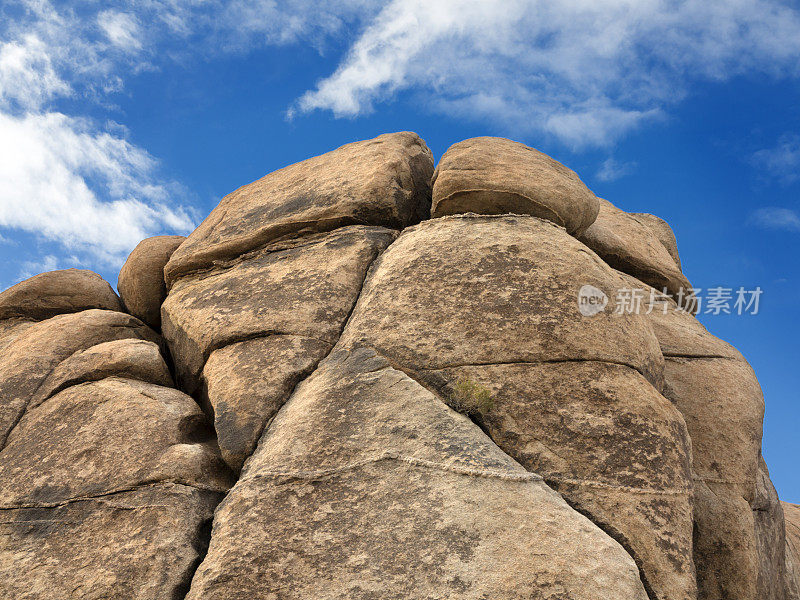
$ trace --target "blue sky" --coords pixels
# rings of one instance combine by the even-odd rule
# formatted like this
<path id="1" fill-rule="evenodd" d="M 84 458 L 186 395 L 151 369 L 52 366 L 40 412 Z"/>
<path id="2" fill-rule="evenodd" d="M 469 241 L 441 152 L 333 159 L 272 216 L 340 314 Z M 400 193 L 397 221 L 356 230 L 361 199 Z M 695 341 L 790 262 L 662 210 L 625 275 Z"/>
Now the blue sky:
<path id="1" fill-rule="evenodd" d="M 534 146 L 573 168 L 595 192 L 628 211 L 651 212 L 668 220 L 677 234 L 685 272 L 696 287 L 763 288 L 758 316 L 700 316 L 709 330 L 738 347 L 756 369 L 767 401 L 763 451 L 781 497 L 800 502 L 797 341 L 800 327 L 800 5 L 769 0 L 688 1 L 574 0 L 556 3 L 540 0 L 408 0 L 391 2 L 286 0 L 69 2 L 0 0 L 0 284 L 3 288 L 39 271 L 75 266 L 97 270 L 113 284 L 126 253 L 143 237 L 161 233 L 188 233 L 230 191 L 273 170 L 352 141 L 389 131 L 416 130 L 439 158 L 451 143 L 478 135 L 504 135 Z"/>

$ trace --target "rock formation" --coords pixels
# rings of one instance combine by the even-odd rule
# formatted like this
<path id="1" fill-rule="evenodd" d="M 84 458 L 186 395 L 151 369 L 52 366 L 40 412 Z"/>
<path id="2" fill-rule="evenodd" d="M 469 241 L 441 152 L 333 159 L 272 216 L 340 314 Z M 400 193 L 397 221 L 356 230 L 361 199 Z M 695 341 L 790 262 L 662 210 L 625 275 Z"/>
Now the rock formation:
<path id="1" fill-rule="evenodd" d="M 530 147 L 496 137 L 454 143 L 434 169 L 433 156 L 418 135 L 406 131 L 352 144 L 275 172 L 228 195 L 187 239 L 168 236 L 146 239 L 133 251 L 118 277 L 122 302 L 97 274 L 73 270 L 39 274 L 0 295 L 0 598 L 28 599 L 75 598 L 228 600 L 236 598 L 315 599 L 800 600 L 800 508 L 779 502 L 760 451 L 764 402 L 755 375 L 741 354 L 713 336 L 677 303 L 688 288 L 671 228 L 655 215 L 626 213 L 593 194 L 571 170 Z M 639 289 L 645 299 L 642 311 L 616 311 L 605 303 L 622 289 Z M 587 288 L 595 301 L 588 313 L 579 302 Z"/>

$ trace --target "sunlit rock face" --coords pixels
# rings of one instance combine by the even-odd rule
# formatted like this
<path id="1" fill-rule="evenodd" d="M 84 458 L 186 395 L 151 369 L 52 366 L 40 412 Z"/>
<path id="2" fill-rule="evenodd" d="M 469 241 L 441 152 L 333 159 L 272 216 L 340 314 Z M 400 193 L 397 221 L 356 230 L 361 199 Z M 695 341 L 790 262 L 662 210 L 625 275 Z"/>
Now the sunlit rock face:
<path id="1" fill-rule="evenodd" d="M 351 144 L 277 171 L 226 196 L 193 234 L 145 239 L 132 253 L 118 278 L 121 298 L 95 273 L 73 270 L 39 274 L 0 295 L 0 597 L 34 599 L 283 599 L 790 600 L 798 598 L 797 508 L 779 501 L 760 453 L 764 401 L 753 370 L 735 349 L 712 336 L 672 299 L 687 287 L 672 229 L 654 214 L 629 214 L 593 194 L 571 170 L 532 148 L 501 138 L 477 138 L 453 144 L 437 165 L 421 137 L 402 131 Z M 637 310 L 615 310 L 614 298 L 636 288 L 644 299 Z"/>

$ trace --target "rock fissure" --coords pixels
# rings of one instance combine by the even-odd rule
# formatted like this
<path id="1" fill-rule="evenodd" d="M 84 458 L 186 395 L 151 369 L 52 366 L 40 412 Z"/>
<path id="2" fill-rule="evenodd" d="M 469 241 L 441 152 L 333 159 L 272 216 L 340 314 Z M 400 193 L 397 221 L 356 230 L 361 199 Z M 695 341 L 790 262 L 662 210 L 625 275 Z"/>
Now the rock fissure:
<path id="1" fill-rule="evenodd" d="M 168 487 L 189 488 L 204 492 L 210 492 L 223 495 L 228 491 L 219 487 L 209 486 L 203 486 L 196 484 L 190 484 L 165 479 L 163 480 L 148 480 L 132 485 L 117 488 L 100 493 L 70 498 L 50 503 L 25 503 L 6 505 L 0 505 L 0 511 L 55 508 L 75 503 L 82 502 L 101 501 L 107 497 L 149 488 L 157 488 L 161 486 Z M 140 506 L 136 508 L 147 508 L 147 506 Z M 120 505 L 114 507 L 123 508 Z"/>

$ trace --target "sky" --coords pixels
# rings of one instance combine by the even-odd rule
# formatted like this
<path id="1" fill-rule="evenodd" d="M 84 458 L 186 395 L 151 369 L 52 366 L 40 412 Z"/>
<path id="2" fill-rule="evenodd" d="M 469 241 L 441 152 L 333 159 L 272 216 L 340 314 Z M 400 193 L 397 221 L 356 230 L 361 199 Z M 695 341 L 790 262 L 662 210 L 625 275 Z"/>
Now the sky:
<path id="1" fill-rule="evenodd" d="M 758 314 L 699 315 L 711 332 L 735 345 L 753 365 L 767 399 L 763 452 L 781 498 L 800 503 L 800 416 L 797 344 L 800 333 L 800 3 L 771 0 L 395 0 L 333 0 L 322 4 L 308 0 L 166 0 L 94 1 L 0 0 L 0 288 L 42 271 L 72 267 L 94 269 L 115 285 L 120 265 L 137 242 L 150 235 L 191 232 L 225 194 L 272 171 L 347 143 L 391 131 L 412 130 L 425 139 L 437 159 L 458 140 L 484 135 L 508 137 L 537 148 L 572 168 L 596 194 L 629 211 L 654 213 L 666 219 L 676 232 L 685 273 L 696 288 L 762 289 Z"/>

